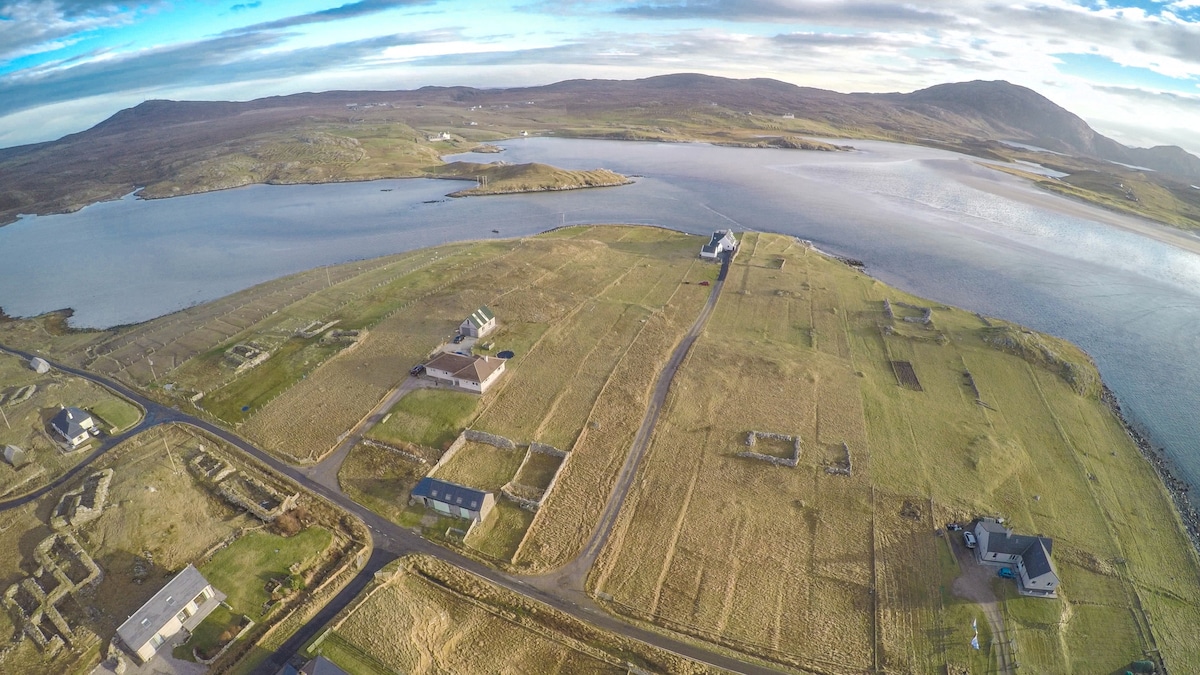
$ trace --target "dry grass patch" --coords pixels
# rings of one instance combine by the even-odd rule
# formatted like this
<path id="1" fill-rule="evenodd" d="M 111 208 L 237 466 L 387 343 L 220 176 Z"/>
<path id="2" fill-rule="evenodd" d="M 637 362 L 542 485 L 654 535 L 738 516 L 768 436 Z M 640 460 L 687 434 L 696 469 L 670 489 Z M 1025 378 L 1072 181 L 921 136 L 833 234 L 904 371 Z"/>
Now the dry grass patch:
<path id="1" fill-rule="evenodd" d="M 524 457 L 524 450 L 520 449 L 508 450 L 477 442 L 467 441 L 449 461 L 438 469 L 436 478 L 487 491 L 496 492 L 513 478 Z"/>

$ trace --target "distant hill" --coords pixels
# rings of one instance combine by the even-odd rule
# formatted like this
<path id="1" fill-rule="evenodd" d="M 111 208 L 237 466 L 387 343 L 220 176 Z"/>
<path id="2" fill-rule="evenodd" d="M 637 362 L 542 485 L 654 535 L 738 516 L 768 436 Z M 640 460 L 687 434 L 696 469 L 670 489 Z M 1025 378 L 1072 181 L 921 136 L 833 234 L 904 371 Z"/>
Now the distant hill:
<path id="1" fill-rule="evenodd" d="M 145 195 L 161 197 L 257 183 L 323 182 L 420 175 L 442 155 L 525 131 L 570 136 L 656 140 L 704 140 L 737 144 L 769 135 L 874 138 L 928 144 L 1001 159 L 1008 151 L 996 141 L 1019 141 L 1091 162 L 1079 169 L 1104 171 L 1106 161 L 1155 169 L 1154 181 L 1164 183 L 1172 177 L 1181 185 L 1200 182 L 1200 159 L 1177 147 L 1129 148 L 1096 132 L 1082 119 L 1030 89 L 1001 81 L 943 84 L 910 93 L 845 94 L 765 79 L 738 80 L 695 74 L 674 74 L 635 80 L 570 80 L 544 86 L 506 89 L 431 87 L 405 91 L 336 91 L 271 97 L 246 102 L 148 101 L 118 113 L 90 129 L 53 142 L 0 150 L 0 225 L 12 221 L 17 213 L 51 213 L 69 211 L 146 186 Z M 449 141 L 439 135 L 451 130 Z"/>

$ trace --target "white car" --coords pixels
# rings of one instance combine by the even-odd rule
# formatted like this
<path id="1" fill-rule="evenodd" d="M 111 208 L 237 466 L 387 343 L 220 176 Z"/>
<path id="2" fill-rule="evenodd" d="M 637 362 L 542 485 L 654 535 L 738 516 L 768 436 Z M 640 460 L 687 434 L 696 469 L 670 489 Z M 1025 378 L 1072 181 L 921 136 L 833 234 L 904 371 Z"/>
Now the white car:
<path id="1" fill-rule="evenodd" d="M 977 543 L 975 535 L 969 531 L 965 531 L 963 534 L 963 539 L 965 546 L 969 549 L 974 549 Z"/>

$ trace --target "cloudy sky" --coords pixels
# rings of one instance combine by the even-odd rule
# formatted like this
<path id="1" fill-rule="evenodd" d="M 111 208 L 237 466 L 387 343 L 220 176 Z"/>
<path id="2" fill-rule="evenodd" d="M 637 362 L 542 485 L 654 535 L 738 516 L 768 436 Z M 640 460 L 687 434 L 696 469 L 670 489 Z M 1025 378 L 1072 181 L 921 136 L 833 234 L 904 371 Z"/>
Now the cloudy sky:
<path id="1" fill-rule="evenodd" d="M 1137 145 L 1178 144 L 1200 155 L 1200 0 L 951 0 L 905 4 L 875 0 L 237 0 L 147 0 L 0 0 L 0 147 L 53 139 L 91 126 L 119 110 L 147 99 L 245 99 L 303 91 L 412 88 L 428 84 L 495 86 L 538 84 L 579 77 L 629 78 L 683 71 L 737 77 L 766 77 L 840 91 L 909 91 L 939 83 L 978 79 L 1003 79 L 1034 88 L 1120 141 Z"/>

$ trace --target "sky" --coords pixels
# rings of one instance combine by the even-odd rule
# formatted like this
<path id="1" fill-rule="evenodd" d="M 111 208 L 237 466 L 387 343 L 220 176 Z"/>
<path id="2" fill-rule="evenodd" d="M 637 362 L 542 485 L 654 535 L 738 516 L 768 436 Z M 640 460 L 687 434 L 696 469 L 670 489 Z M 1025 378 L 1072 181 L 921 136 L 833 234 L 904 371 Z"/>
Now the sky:
<path id="1" fill-rule="evenodd" d="M 675 72 L 698 72 L 729 77 L 765 77 L 843 92 L 906 92 L 945 82 L 1002 79 L 1034 89 L 1088 121 L 1096 130 L 1131 145 L 1179 145 L 1200 155 L 1200 0 L 948 0 L 912 4 L 871 0 L 279 0 L 18 0 L 0 0 L 0 147 L 50 140 L 86 129 L 118 111 L 149 99 L 240 100 L 297 92 L 342 89 L 409 89 L 431 84 L 494 87 L 544 84 L 571 78 L 635 78 Z"/>

